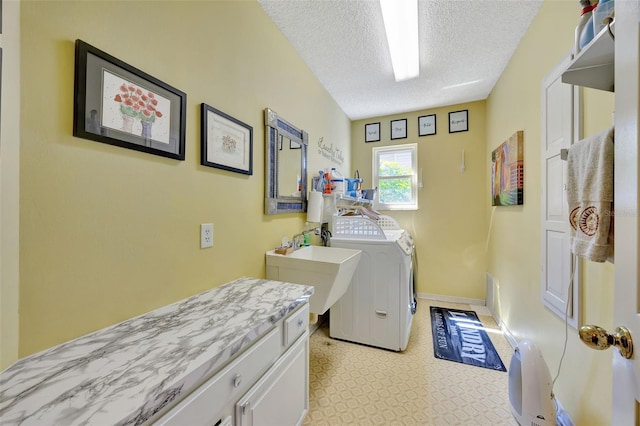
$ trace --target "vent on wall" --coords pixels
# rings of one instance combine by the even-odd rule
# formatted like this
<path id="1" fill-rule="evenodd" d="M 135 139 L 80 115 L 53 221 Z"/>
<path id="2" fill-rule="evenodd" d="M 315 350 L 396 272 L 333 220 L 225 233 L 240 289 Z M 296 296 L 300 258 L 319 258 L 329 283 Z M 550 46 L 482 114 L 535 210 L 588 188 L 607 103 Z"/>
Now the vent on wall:
<path id="1" fill-rule="evenodd" d="M 495 314 L 494 306 L 495 284 L 495 278 L 488 273 L 486 273 L 486 300 L 485 304 L 492 314 Z"/>
<path id="2" fill-rule="evenodd" d="M 501 308 L 499 296 L 499 283 L 493 276 L 486 272 L 486 298 L 485 305 L 490 310 L 491 314 L 502 332 L 505 338 L 514 349 L 518 346 L 518 342 L 507 326 L 502 320 L 501 315 Z"/>

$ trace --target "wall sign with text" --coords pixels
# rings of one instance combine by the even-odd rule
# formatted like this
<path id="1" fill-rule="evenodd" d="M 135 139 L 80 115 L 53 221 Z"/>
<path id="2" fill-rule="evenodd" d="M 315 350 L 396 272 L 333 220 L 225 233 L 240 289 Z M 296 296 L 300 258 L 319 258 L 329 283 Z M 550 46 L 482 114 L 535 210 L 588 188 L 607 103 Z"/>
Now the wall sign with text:
<path id="1" fill-rule="evenodd" d="M 449 133 L 452 133 L 468 131 L 468 110 L 459 110 L 461 111 L 449 112 Z"/>
<path id="2" fill-rule="evenodd" d="M 422 116 L 418 118 L 419 132 L 419 136 L 423 136 L 434 135 L 436 134 L 436 114 L 432 114 L 430 115 Z"/>
<path id="3" fill-rule="evenodd" d="M 370 123 L 365 125 L 365 142 L 375 142 L 380 141 L 380 122 L 376 122 L 378 123 Z"/>

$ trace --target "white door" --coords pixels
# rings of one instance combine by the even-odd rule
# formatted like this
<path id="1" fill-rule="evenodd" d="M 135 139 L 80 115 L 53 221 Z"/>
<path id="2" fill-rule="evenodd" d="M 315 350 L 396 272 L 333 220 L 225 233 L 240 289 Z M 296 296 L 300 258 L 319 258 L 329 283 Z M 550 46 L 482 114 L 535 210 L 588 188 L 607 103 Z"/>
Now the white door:
<path id="1" fill-rule="evenodd" d="M 639 248 L 640 228 L 638 194 L 640 189 L 638 163 L 638 124 L 640 113 L 638 105 L 640 100 L 639 79 L 639 53 L 640 0 L 617 0 L 615 6 L 616 21 L 615 60 L 615 90 L 616 94 L 615 117 L 615 279 L 614 326 L 627 326 L 636 342 L 632 359 L 624 359 L 617 350 L 613 351 L 613 388 L 612 425 L 640 425 L 640 319 Z"/>

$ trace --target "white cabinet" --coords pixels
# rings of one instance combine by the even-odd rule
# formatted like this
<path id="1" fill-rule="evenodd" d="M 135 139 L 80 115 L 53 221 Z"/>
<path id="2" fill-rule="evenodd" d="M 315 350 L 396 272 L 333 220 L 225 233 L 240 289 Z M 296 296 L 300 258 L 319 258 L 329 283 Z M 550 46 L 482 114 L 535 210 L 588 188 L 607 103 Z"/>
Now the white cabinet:
<path id="1" fill-rule="evenodd" d="M 569 230 L 570 230 L 566 186 L 567 168 L 566 153 L 573 143 L 581 139 L 582 106 L 581 91 L 575 86 L 562 83 L 568 65 L 575 64 L 568 55 L 542 80 L 541 95 L 542 103 L 541 174 L 542 201 L 541 222 L 541 293 L 543 305 L 562 319 L 566 317 L 569 324 L 575 328 L 580 327 L 581 315 L 582 285 L 580 260 L 574 258 L 571 254 Z"/>
<path id="2" fill-rule="evenodd" d="M 292 426 L 302 424 L 309 407 L 308 383 L 309 371 L 309 352 L 308 337 L 304 336 L 297 341 L 241 400 L 236 404 L 236 426 Z"/>
<path id="3" fill-rule="evenodd" d="M 301 424 L 308 410 L 309 376 L 308 322 L 309 314 L 309 305 L 305 302 L 300 308 L 278 322 L 268 333 L 179 402 L 158 420 L 154 425 L 171 426 L 256 425 L 291 426 Z"/>
<path id="4" fill-rule="evenodd" d="M 275 328 L 222 370 L 189 395 L 173 409 L 159 420 L 155 425 L 171 426 L 194 425 L 214 425 L 220 418 L 220 413 L 229 405 L 235 402 L 270 366 L 279 357 L 281 348 L 281 334 L 279 328 Z"/>

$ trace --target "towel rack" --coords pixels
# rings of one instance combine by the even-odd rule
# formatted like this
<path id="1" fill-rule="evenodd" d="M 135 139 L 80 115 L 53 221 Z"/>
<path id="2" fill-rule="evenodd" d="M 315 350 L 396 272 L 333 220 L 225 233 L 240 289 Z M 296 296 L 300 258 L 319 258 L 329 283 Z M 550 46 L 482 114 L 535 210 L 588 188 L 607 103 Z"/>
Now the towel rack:
<path id="1" fill-rule="evenodd" d="M 566 161 L 568 158 L 568 154 L 569 150 L 567 149 L 562 149 L 561 148 L 560 153 L 561 160 Z M 612 143 L 616 144 L 615 143 L 615 142 L 612 138 Z"/>

